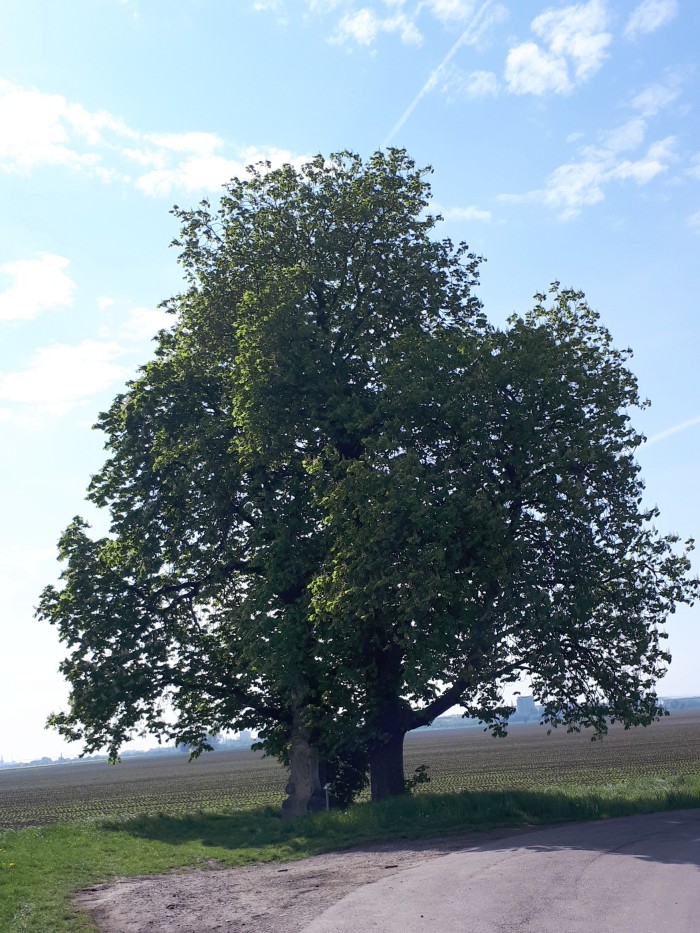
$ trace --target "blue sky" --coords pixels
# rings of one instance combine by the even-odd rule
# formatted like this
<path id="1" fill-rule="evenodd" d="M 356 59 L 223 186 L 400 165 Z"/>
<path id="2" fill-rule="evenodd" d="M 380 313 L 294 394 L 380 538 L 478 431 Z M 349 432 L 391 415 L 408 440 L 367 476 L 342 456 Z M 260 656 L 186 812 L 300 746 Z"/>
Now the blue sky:
<path id="1" fill-rule="evenodd" d="M 434 202 L 444 217 L 443 232 L 486 256 L 480 294 L 494 323 L 531 306 L 533 294 L 555 280 L 584 290 L 619 344 L 635 349 L 632 367 L 653 406 L 635 417 L 650 440 L 639 452 L 649 502 L 661 508 L 660 529 L 700 536 L 700 396 L 696 363 L 700 334 L 700 138 L 697 51 L 700 5 L 690 0 L 589 0 L 575 4 L 550 0 L 199 0 L 5 0 L 0 9 L 0 710 L 0 754 L 17 759 L 68 750 L 43 724 L 47 713 L 62 706 L 67 691 L 56 669 L 62 653 L 53 629 L 32 619 L 39 591 L 58 574 L 54 547 L 61 531 L 76 513 L 105 525 L 82 500 L 89 477 L 102 463 L 102 438 L 90 425 L 153 349 L 150 340 L 164 320 L 156 305 L 181 287 L 176 252 L 167 247 L 178 231 L 169 209 L 216 197 L 225 181 L 259 159 L 300 164 L 309 156 L 348 148 L 366 155 L 383 145 L 405 146 L 420 165 L 431 164 Z M 672 617 L 667 630 L 674 661 L 660 691 L 669 695 L 700 693 L 700 606 Z"/>

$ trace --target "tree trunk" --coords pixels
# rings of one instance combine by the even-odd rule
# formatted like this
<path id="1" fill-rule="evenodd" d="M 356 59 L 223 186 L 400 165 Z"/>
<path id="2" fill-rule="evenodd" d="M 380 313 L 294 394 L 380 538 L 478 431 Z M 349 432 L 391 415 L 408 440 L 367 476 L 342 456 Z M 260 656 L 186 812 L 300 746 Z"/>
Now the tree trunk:
<path id="1" fill-rule="evenodd" d="M 285 789 L 288 796 L 282 803 L 282 816 L 290 818 L 325 809 L 325 794 L 319 779 L 319 754 L 309 741 L 308 731 L 303 720 L 303 712 L 296 707 L 293 711 L 293 724 L 290 749 L 290 777 Z"/>
<path id="2" fill-rule="evenodd" d="M 405 732 L 399 731 L 391 734 L 386 742 L 370 751 L 370 777 L 371 797 L 373 801 L 401 795 L 405 793 L 403 751 Z"/>
<path id="3" fill-rule="evenodd" d="M 374 737 L 370 740 L 369 753 L 371 797 L 373 801 L 405 794 L 403 755 L 404 736 L 411 726 L 412 712 L 409 705 L 401 696 L 403 657 L 400 647 L 395 643 L 375 654 L 375 678 L 368 690 L 368 699 L 372 713 L 369 717 L 370 735 Z"/>

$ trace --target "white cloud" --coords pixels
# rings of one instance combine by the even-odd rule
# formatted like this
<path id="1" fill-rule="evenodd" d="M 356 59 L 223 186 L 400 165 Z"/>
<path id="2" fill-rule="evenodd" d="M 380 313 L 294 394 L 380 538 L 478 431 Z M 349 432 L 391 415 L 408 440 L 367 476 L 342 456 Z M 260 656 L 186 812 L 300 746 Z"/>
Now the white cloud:
<path id="1" fill-rule="evenodd" d="M 84 109 L 81 105 L 74 103 L 66 103 L 66 119 L 76 132 L 80 136 L 90 145 L 101 145 L 105 139 L 105 130 L 125 138 L 135 138 L 139 135 L 127 126 L 124 121 L 105 111 L 100 111 L 92 113 Z"/>
<path id="2" fill-rule="evenodd" d="M 462 207 L 455 207 L 443 208 L 436 204 L 432 204 L 432 209 L 439 213 L 447 221 L 478 221 L 487 222 L 492 219 L 492 215 L 490 211 L 481 209 L 474 206 Z"/>
<path id="3" fill-rule="evenodd" d="M 439 78 L 441 92 L 450 100 L 458 98 L 476 99 L 497 96 L 500 90 L 500 83 L 497 77 L 493 72 L 483 71 L 466 72 L 456 67 L 444 69 Z"/>
<path id="4" fill-rule="evenodd" d="M 307 9 L 312 13 L 326 13 L 334 10 L 345 3 L 345 0 L 306 0 Z M 401 3 L 396 4 L 401 6 Z"/>
<path id="5" fill-rule="evenodd" d="M 274 147 L 269 147 L 264 149 L 254 146 L 250 146 L 240 150 L 240 157 L 245 166 L 262 162 L 269 162 L 272 169 L 280 167 L 284 164 L 290 164 L 299 169 L 304 164 L 310 161 L 310 155 L 294 155 L 291 151 Z"/>
<path id="6" fill-rule="evenodd" d="M 166 152 L 150 149 L 146 149 L 129 147 L 121 148 L 121 153 L 124 157 L 141 165 L 156 168 L 163 168 L 167 165 L 168 157 Z"/>
<path id="7" fill-rule="evenodd" d="M 676 89 L 671 89 L 659 84 L 655 84 L 647 87 L 646 89 L 635 96 L 632 101 L 632 106 L 639 111 L 645 116 L 652 116 L 671 103 L 678 97 L 680 92 Z"/>
<path id="8" fill-rule="evenodd" d="M 419 44 L 423 41 L 423 37 L 412 19 L 400 13 L 384 17 L 377 16 L 373 10 L 365 7 L 356 11 L 345 14 L 340 20 L 331 41 L 342 43 L 350 39 L 361 45 L 372 46 L 380 33 L 397 33 L 404 44 Z"/>
<path id="9" fill-rule="evenodd" d="M 401 14 L 397 14 L 384 20 L 382 27 L 384 31 L 398 33 L 403 44 L 412 45 L 417 45 L 421 44 L 423 40 L 423 36 L 414 23 L 407 17 Z"/>
<path id="10" fill-rule="evenodd" d="M 553 171 L 543 188 L 520 195 L 503 195 L 500 199 L 514 203 L 525 202 L 538 202 L 558 212 L 560 219 L 567 220 L 578 216 L 582 209 L 604 201 L 606 186 L 615 181 L 633 180 L 639 186 L 645 185 L 659 175 L 666 172 L 675 158 L 676 141 L 673 136 L 654 142 L 648 146 L 646 151 L 635 159 L 621 158 L 621 153 L 639 148 L 643 141 L 645 126 L 642 120 L 633 120 L 603 136 L 602 145 L 598 147 L 586 147 L 582 150 L 580 159 L 560 166 Z"/>
<path id="11" fill-rule="evenodd" d="M 422 6 L 428 9 L 438 19 L 444 22 L 465 22 L 473 15 L 476 4 L 473 0 L 425 0 Z"/>
<path id="12" fill-rule="evenodd" d="M 624 33 L 626 38 L 635 39 L 640 35 L 653 32 L 677 16 L 678 8 L 677 0 L 643 0 L 633 11 L 627 23 Z"/>
<path id="13" fill-rule="evenodd" d="M 183 191 L 215 190 L 234 176 L 244 173 L 245 167 L 238 161 L 212 155 L 208 157 L 195 157 L 184 160 L 173 168 L 156 169 L 139 177 L 136 182 L 136 188 L 150 196 L 168 196 L 176 188 Z"/>
<path id="14" fill-rule="evenodd" d="M 128 340 L 140 341 L 152 339 L 161 329 L 168 329 L 174 325 L 176 318 L 162 308 L 140 307 L 132 307 L 128 313 L 127 319 L 121 329 L 121 336 Z"/>
<path id="15" fill-rule="evenodd" d="M 64 97 L 23 90 L 2 79 L 0 83 L 0 124 L 3 129 L 0 139 L 0 165 L 7 171 L 24 172 L 40 164 L 57 164 L 69 167 L 89 167 L 97 160 L 94 154 L 76 152 L 67 145 L 69 134 L 65 123 L 67 104 Z"/>
<path id="16" fill-rule="evenodd" d="M 603 134 L 603 157 L 609 153 L 616 153 L 636 148 L 641 145 L 644 139 L 646 130 L 646 122 L 640 118 L 636 118 L 628 121 L 620 126 L 608 132 Z"/>
<path id="17" fill-rule="evenodd" d="M 87 340 L 77 345 L 58 345 L 37 349 L 25 370 L 0 375 L 0 401 L 12 403 L 24 410 L 24 414 L 30 414 L 62 416 L 87 401 L 97 393 L 127 379 L 133 371 L 117 362 L 124 350 L 116 343 Z M 18 417 L 23 418 L 20 410 Z"/>
<path id="18" fill-rule="evenodd" d="M 608 46 L 612 37 L 605 29 L 607 22 L 607 15 L 602 0 L 589 0 L 589 2 L 565 8 L 561 10 L 549 10 L 537 17 L 532 24 L 533 31 L 546 43 L 553 54 L 569 57 L 575 67 L 575 77 L 579 80 L 585 80 L 601 67 Z"/>
<path id="19" fill-rule="evenodd" d="M 91 112 L 59 95 L 25 89 L 0 79 L 0 167 L 6 171 L 26 173 L 41 165 L 58 165 L 87 173 L 107 183 L 118 181 L 130 185 L 149 195 L 169 195 L 177 186 L 186 191 L 213 190 L 236 174 L 244 173 L 249 152 L 254 151 L 258 159 L 269 159 L 278 165 L 281 152 L 288 161 L 298 165 L 300 158 L 279 149 L 264 150 L 238 147 L 228 156 L 224 140 L 215 133 L 198 131 L 178 133 L 142 133 L 130 128 L 120 119 L 104 111 Z"/>
<path id="20" fill-rule="evenodd" d="M 207 156 L 223 146 L 223 140 L 216 133 L 202 132 L 185 132 L 177 134 L 150 134 L 145 138 L 158 147 L 177 152 L 186 153 L 193 153 L 200 156 Z"/>
<path id="21" fill-rule="evenodd" d="M 508 89 L 511 93 L 543 95 L 549 91 L 556 93 L 566 93 L 572 89 L 566 60 L 560 56 L 555 56 L 541 49 L 536 43 L 528 42 L 517 46 L 509 52 L 506 63 L 505 76 Z"/>
<path id="22" fill-rule="evenodd" d="M 700 210 L 690 216 L 687 221 L 688 227 L 692 230 L 700 233 Z"/>
<path id="23" fill-rule="evenodd" d="M 272 148 L 264 150 L 253 147 L 239 150 L 239 159 L 230 159 L 214 154 L 194 155 L 184 159 L 172 167 L 156 169 L 141 176 L 136 181 L 136 187 L 149 196 L 167 196 L 175 189 L 186 191 L 216 191 L 233 177 L 245 175 L 249 165 L 260 162 L 269 162 L 273 168 L 289 163 L 298 167 L 308 160 L 308 156 L 296 156 L 287 150 Z"/>
<path id="24" fill-rule="evenodd" d="M 669 75 L 665 83 L 655 83 L 648 86 L 634 97 L 631 102 L 632 107 L 646 117 L 653 116 L 673 103 L 680 95 L 681 76 L 674 72 Z"/>
<path id="25" fill-rule="evenodd" d="M 476 18 L 480 21 L 478 30 L 473 30 L 463 41 L 473 45 L 481 44 L 492 26 L 507 18 L 508 12 L 504 5 L 489 0 L 485 3 L 481 0 L 423 0 L 410 4 L 403 0 L 383 0 L 383 5 L 365 3 L 362 7 L 350 0 L 306 0 L 307 14 L 318 15 L 333 13 L 340 15 L 329 41 L 337 43 L 353 42 L 371 49 L 381 34 L 396 34 L 405 45 L 420 45 L 424 38 L 419 24 L 424 16 L 430 17 L 450 29 L 461 28 Z"/>
<path id="26" fill-rule="evenodd" d="M 508 88 L 512 93 L 523 94 L 567 93 L 590 78 L 602 65 L 612 36 L 606 31 L 607 15 L 602 0 L 588 0 L 588 2 L 559 9 L 546 10 L 532 21 L 531 28 L 543 45 L 531 41 L 522 43 L 512 48 L 507 56 L 505 75 Z"/>
<path id="27" fill-rule="evenodd" d="M 603 186 L 605 179 L 605 167 L 601 161 L 583 161 L 576 163 L 571 163 L 560 166 L 552 173 L 544 190 L 535 194 L 541 195 L 540 200 L 549 207 L 559 211 L 561 219 L 569 219 L 578 215 L 583 207 L 594 205 L 604 199 Z"/>
<path id="28" fill-rule="evenodd" d="M 26 173 L 38 165 L 57 165 L 101 175 L 101 155 L 91 149 L 105 145 L 107 136 L 114 135 L 121 138 L 134 138 L 138 135 L 131 130 L 118 118 L 104 111 L 91 113 L 78 104 L 70 102 L 61 95 L 44 93 L 31 89 L 26 89 L 0 78 L 0 124 L 2 131 L 0 138 L 0 165 L 5 171 Z"/>
<path id="29" fill-rule="evenodd" d="M 8 262 L 0 266 L 0 274 L 11 277 L 13 283 L 0 294 L 0 320 L 27 320 L 35 318 L 39 313 L 47 309 L 71 306 L 77 285 L 65 271 L 69 264 L 69 260 L 61 256 L 45 253 L 37 259 Z"/>
<path id="30" fill-rule="evenodd" d="M 674 137 L 669 137 L 651 144 L 645 155 L 634 161 L 626 160 L 620 163 L 610 170 L 608 178 L 626 179 L 630 178 L 640 185 L 646 184 L 658 175 L 667 171 L 671 162 L 675 160 L 676 141 Z"/>
<path id="31" fill-rule="evenodd" d="M 125 306 L 122 302 L 110 297 L 103 296 L 97 299 L 98 308 L 104 313 L 98 332 L 101 343 L 113 346 L 120 345 L 122 353 L 131 360 L 131 355 L 154 339 L 160 330 L 172 328 L 176 323 L 176 315 L 166 312 L 164 308 L 139 305 Z"/>
<path id="32" fill-rule="evenodd" d="M 372 10 L 364 8 L 356 12 L 347 14 L 340 19 L 334 39 L 341 42 L 351 38 L 359 44 L 371 46 L 380 30 L 379 19 Z"/>

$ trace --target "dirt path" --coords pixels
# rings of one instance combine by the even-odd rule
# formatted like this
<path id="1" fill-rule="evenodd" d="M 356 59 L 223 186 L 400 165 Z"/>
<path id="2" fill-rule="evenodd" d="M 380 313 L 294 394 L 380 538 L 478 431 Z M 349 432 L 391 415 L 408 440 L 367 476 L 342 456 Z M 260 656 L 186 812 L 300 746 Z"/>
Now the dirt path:
<path id="1" fill-rule="evenodd" d="M 78 894 L 74 903 L 88 910 L 102 933 L 227 933 L 299 933 L 323 911 L 355 889 L 420 864 L 426 860 L 528 830 L 501 829 L 493 832 L 363 847 L 346 851 L 321 855 L 294 862 L 265 864 L 236 869 L 212 869 L 127 879 L 86 889 Z"/>

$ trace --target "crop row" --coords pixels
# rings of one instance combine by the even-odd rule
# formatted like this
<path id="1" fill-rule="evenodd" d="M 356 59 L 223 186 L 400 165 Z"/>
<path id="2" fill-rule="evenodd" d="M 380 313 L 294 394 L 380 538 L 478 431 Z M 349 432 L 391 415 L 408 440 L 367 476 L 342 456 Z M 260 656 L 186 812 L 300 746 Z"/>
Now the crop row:
<path id="1" fill-rule="evenodd" d="M 591 742 L 589 734 L 573 734 L 526 725 L 514 727 L 506 739 L 495 739 L 478 729 L 427 730 L 409 736 L 406 743 L 406 772 L 409 777 L 420 764 L 429 765 L 430 783 L 420 787 L 421 792 L 442 793 L 464 790 L 500 790 L 544 787 L 603 786 L 631 778 L 700 774 L 700 714 L 677 714 L 646 729 L 630 730 L 614 727 L 602 742 Z M 120 818 L 139 813 L 179 813 L 203 810 L 226 812 L 282 802 L 286 773 L 277 762 L 252 751 L 215 752 L 190 763 L 185 756 L 133 757 L 113 766 L 100 761 L 0 771 L 0 829 L 106 817 Z"/>

